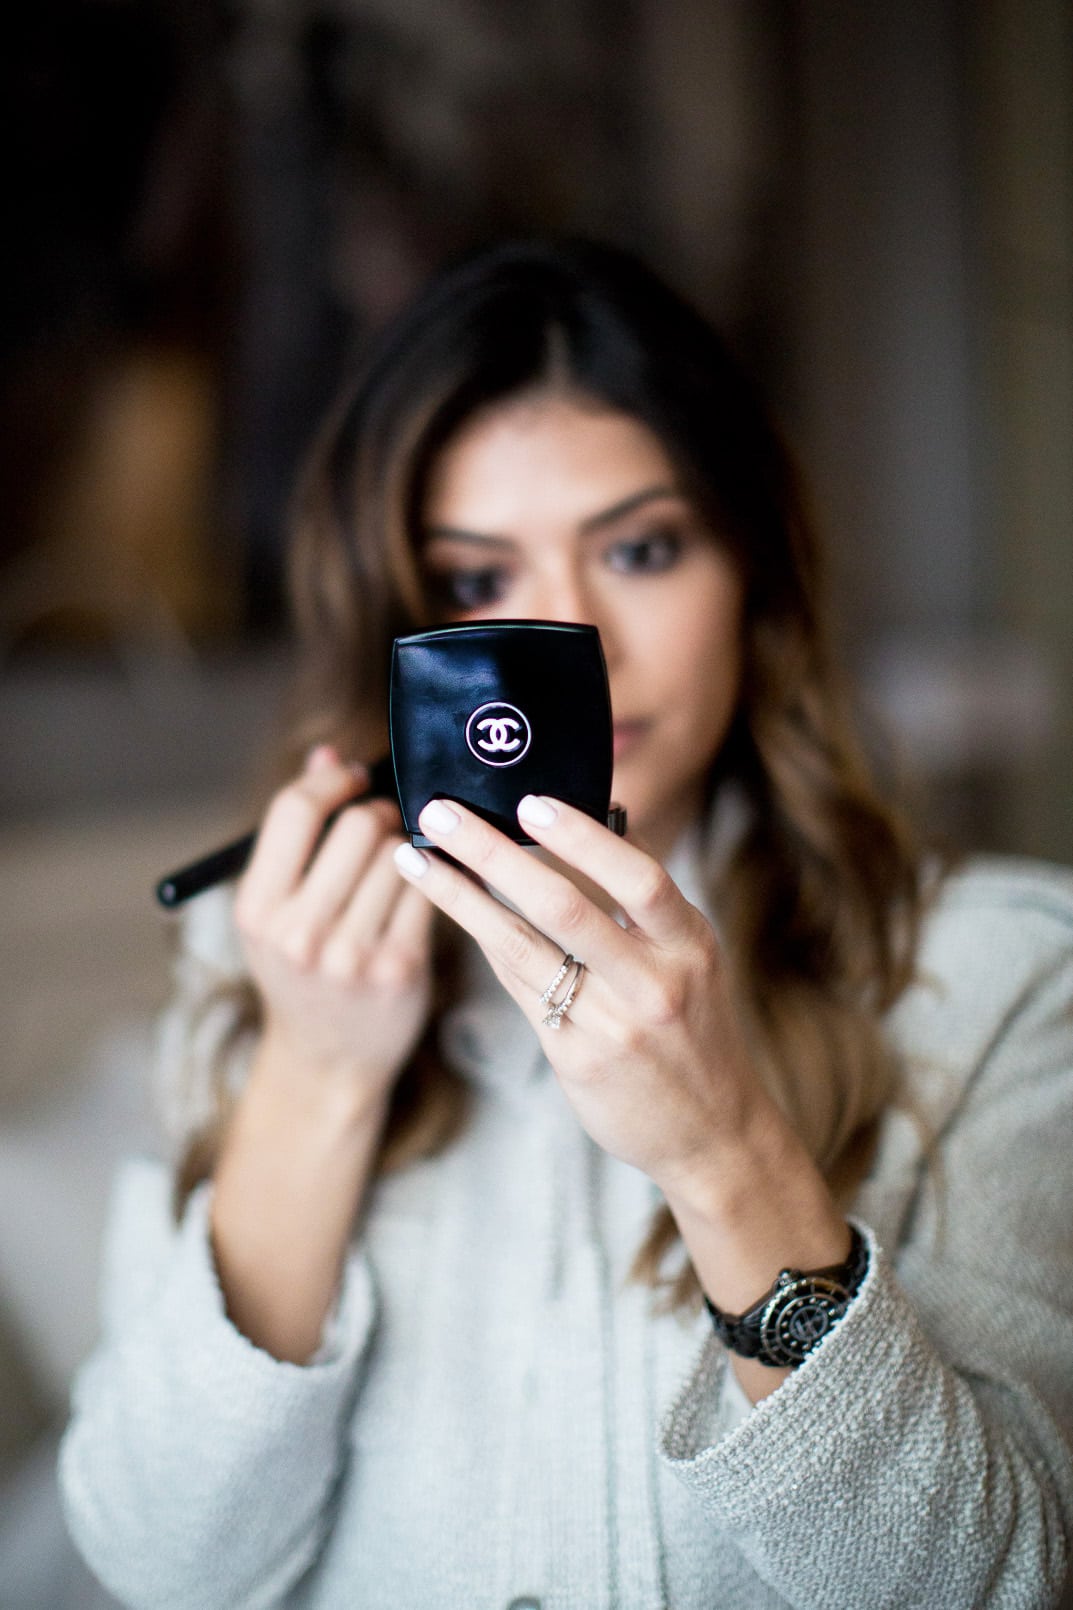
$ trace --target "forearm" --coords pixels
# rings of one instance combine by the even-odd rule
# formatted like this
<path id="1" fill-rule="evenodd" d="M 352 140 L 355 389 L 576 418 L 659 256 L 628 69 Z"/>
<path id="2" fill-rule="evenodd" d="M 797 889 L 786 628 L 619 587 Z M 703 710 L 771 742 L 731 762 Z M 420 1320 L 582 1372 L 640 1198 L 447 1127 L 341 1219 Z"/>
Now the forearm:
<path id="1" fill-rule="evenodd" d="M 105 1263 L 111 1273 L 104 1295 L 104 1336 L 75 1383 L 72 1417 L 60 1459 L 60 1484 L 70 1533 L 97 1575 L 124 1604 L 161 1610 L 236 1610 L 237 1606 L 277 1604 L 313 1559 L 331 1519 L 332 1500 L 348 1455 L 348 1432 L 359 1365 L 375 1324 L 375 1296 L 366 1260 L 351 1254 L 340 1291 L 339 1321 L 330 1354 L 311 1368 L 279 1362 L 242 1335 L 225 1315 L 207 1236 L 211 1191 L 196 1190 L 177 1228 L 171 1216 L 169 1171 L 143 1164 L 126 1169 L 110 1215 Z"/>
<path id="2" fill-rule="evenodd" d="M 721 1310 L 736 1315 L 751 1307 L 771 1287 L 782 1268 L 818 1269 L 841 1262 L 849 1254 L 849 1229 L 816 1165 L 773 1106 L 763 1106 L 733 1144 L 713 1141 L 710 1166 L 664 1191 L 704 1291 Z M 731 1363 L 742 1386 L 754 1403 L 773 1392 L 791 1372 L 734 1356 Z"/>
<path id="3" fill-rule="evenodd" d="M 387 1107 L 387 1091 L 364 1087 L 356 1070 L 301 1069 L 283 1047 L 263 1040 L 215 1171 L 210 1233 L 219 1277 L 230 1319 L 252 1342 L 278 1359 L 304 1364 L 315 1351 L 337 1290 L 345 1253 L 376 1155 Z"/>
<path id="4" fill-rule="evenodd" d="M 979 1367 L 994 1341 L 993 1318 L 978 1307 L 951 1349 L 965 1361 L 964 1369 L 939 1356 L 886 1259 L 876 1253 L 864 1285 L 843 1319 L 778 1395 L 727 1435 L 713 1435 L 709 1413 L 721 1366 L 714 1348 L 706 1348 L 664 1422 L 660 1452 L 714 1520 L 720 1539 L 731 1538 L 772 1592 L 811 1610 L 878 1610 L 889 1605 L 999 1610 L 1054 1604 L 1063 1575 L 1069 1495 L 1069 1457 L 1034 1392 L 987 1380 L 996 1363 Z M 871 1564 L 862 1570 L 861 1537 L 875 1540 Z"/>

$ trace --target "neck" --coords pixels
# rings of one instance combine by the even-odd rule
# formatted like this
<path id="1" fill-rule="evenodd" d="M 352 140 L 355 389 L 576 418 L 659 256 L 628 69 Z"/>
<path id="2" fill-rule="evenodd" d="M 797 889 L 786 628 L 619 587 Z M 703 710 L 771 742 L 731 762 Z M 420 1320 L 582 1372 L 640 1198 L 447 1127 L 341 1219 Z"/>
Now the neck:
<path id="1" fill-rule="evenodd" d="M 635 829 L 631 823 L 630 836 L 664 866 L 687 829 L 701 818 L 703 805 L 703 783 L 699 782 L 676 801 L 673 806 L 645 821 L 637 823 Z"/>

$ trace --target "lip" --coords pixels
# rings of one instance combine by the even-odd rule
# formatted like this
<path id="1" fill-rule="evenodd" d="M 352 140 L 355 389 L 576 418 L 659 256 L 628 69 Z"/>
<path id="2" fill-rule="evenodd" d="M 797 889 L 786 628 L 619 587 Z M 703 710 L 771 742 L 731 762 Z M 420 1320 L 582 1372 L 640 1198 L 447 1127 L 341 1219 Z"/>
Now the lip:
<path id="1" fill-rule="evenodd" d="M 643 736 L 650 726 L 650 722 L 646 720 L 632 720 L 628 721 L 616 721 L 613 725 L 613 755 L 616 760 L 634 746 Z"/>

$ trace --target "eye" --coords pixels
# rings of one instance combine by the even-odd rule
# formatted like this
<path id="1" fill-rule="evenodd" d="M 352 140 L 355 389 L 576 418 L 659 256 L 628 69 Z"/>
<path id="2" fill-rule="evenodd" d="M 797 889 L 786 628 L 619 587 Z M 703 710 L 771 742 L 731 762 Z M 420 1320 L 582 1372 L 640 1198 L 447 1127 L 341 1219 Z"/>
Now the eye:
<path id="1" fill-rule="evenodd" d="M 426 584 L 429 600 L 433 607 L 447 612 L 468 612 L 491 606 L 501 598 L 506 588 L 507 580 L 505 571 L 499 567 L 483 567 L 471 569 L 430 570 L 427 574 Z"/>
<path id="2" fill-rule="evenodd" d="M 660 573 L 671 569 L 681 556 L 683 542 L 680 534 L 664 531 L 652 531 L 638 537 L 615 543 L 606 553 L 606 562 L 613 571 L 626 574 L 640 573 L 645 574 Z"/>

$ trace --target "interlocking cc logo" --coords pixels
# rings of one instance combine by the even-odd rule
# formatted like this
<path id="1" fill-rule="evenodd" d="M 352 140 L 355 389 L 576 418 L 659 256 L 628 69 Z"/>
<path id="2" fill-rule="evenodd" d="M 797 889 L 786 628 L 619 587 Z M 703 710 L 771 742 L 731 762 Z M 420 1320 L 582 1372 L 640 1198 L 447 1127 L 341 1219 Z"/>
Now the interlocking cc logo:
<path id="1" fill-rule="evenodd" d="M 496 701 L 479 706 L 468 718 L 465 731 L 467 745 L 476 758 L 486 765 L 497 767 L 511 766 L 521 760 L 530 747 L 532 736 L 529 721 L 520 709 L 508 703 Z"/>

